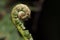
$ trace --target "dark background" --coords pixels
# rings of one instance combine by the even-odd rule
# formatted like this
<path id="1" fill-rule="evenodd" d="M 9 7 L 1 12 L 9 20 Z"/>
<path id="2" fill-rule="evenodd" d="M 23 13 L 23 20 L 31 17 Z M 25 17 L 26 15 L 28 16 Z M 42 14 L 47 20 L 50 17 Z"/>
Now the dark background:
<path id="1" fill-rule="evenodd" d="M 38 37 L 36 37 L 40 40 L 60 40 L 60 33 L 59 35 L 60 29 L 60 20 L 59 22 L 60 18 L 59 20 L 60 16 L 60 13 L 59 15 L 58 9 L 59 9 L 57 5 L 58 4 L 57 1 L 53 0 L 55 1 L 51 0 L 49 1 L 45 1 L 44 4 L 43 8 L 41 12 L 41 16 L 39 17 L 38 26 L 38 30 L 39 28 L 38 33 Z"/>

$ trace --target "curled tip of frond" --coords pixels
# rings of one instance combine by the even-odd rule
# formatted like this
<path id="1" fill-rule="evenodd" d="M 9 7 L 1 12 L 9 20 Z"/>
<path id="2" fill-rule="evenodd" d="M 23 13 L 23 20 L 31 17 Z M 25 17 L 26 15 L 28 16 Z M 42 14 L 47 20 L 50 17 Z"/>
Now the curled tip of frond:
<path id="1" fill-rule="evenodd" d="M 23 19 L 23 20 L 30 17 L 31 12 L 27 5 L 23 4 L 19 4 L 17 5 L 13 8 L 12 13 L 16 13 L 17 11 L 18 15 L 17 14 L 18 18 Z"/>

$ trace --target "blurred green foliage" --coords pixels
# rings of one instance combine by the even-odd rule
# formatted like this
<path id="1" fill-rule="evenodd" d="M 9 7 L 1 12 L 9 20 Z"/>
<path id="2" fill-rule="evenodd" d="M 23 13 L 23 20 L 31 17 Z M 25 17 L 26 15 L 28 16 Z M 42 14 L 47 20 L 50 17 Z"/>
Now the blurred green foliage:
<path id="1" fill-rule="evenodd" d="M 23 40 L 23 39 L 18 33 L 16 28 L 13 24 L 10 17 L 10 14 L 6 14 L 4 18 L 2 18 L 4 19 L 0 21 L 0 40 L 2 37 L 3 36 L 7 38 L 7 40 Z"/>
<path id="2" fill-rule="evenodd" d="M 16 28 L 13 24 L 10 17 L 10 13 L 6 13 L 5 17 L 4 15 L 3 18 L 4 19 L 0 20 L 0 40 L 23 40 L 23 39 L 18 33 Z M 1 11 L 2 11 L 6 10 L 5 5 L 6 7 L 7 0 L 0 0 L 0 15 L 1 13 L 2 15 Z M 1 19 L 1 15 L 0 16 Z"/>

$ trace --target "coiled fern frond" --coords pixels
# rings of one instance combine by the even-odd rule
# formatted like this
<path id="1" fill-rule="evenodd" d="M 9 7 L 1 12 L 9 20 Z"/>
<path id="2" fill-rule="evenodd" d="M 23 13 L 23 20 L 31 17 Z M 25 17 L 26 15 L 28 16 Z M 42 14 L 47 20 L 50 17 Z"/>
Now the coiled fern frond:
<path id="1" fill-rule="evenodd" d="M 15 25 L 18 30 L 24 39 L 25 40 L 33 40 L 32 35 L 28 32 L 30 31 L 26 30 L 26 28 L 24 26 L 23 20 L 24 20 L 30 17 L 30 14 L 31 12 L 27 5 L 23 4 L 19 4 L 17 5 L 12 9 L 11 16 L 12 21 Z"/>

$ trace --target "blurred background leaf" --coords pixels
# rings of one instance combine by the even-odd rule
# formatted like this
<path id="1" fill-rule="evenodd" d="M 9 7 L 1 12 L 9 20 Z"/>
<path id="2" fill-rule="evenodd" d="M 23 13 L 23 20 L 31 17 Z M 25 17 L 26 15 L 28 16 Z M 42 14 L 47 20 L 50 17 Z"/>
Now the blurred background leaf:
<path id="1" fill-rule="evenodd" d="M 6 38 L 7 36 L 7 40 L 22 40 L 24 39 L 20 36 L 19 35 L 16 28 L 11 21 L 10 16 L 10 14 L 6 14 L 3 20 L 0 21 L 0 36 L 1 38 L 4 34 Z M 1 36 L 1 34 L 2 34 L 2 35 Z"/>

